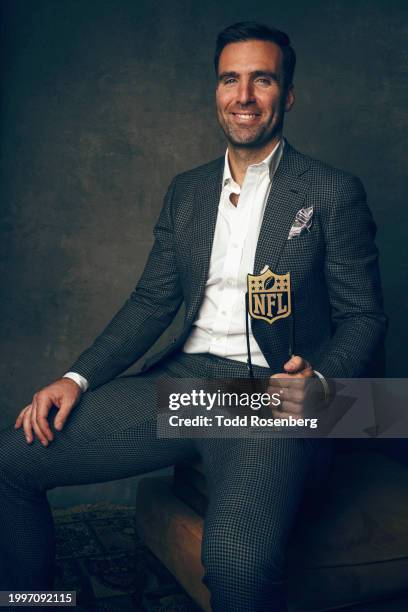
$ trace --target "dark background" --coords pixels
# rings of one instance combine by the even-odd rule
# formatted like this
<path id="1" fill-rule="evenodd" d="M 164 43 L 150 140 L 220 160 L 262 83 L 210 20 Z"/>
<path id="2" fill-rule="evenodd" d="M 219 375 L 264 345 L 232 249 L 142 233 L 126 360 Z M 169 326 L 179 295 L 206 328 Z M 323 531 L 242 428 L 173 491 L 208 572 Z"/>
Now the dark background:
<path id="1" fill-rule="evenodd" d="M 301 2 L 193 0 L 162 2 L 152 0 L 2 0 L 2 151 L 1 204 L 2 288 L 1 311 L 2 342 L 0 427 L 10 423 L 37 388 L 60 376 L 103 327 L 126 298 L 139 277 L 152 241 L 151 231 L 172 175 L 221 155 L 225 146 L 215 120 L 212 56 L 217 31 L 238 20 L 253 19 L 287 30 L 299 57 L 296 76 L 297 104 L 287 119 L 286 136 L 300 150 L 360 176 L 366 188 L 377 225 L 386 309 L 391 321 L 387 344 L 388 376 L 406 376 L 406 351 L 407 208 L 404 186 L 407 139 L 406 120 L 407 2 L 392 0 L 334 0 Z"/>

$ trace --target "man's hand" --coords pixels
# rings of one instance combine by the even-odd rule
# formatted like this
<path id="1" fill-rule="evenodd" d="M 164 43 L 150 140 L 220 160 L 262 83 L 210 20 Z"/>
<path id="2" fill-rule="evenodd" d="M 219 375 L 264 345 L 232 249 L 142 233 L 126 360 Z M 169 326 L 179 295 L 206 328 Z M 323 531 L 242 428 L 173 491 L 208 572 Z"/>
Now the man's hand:
<path id="1" fill-rule="evenodd" d="M 301 418 L 303 414 L 306 398 L 308 381 L 314 374 L 311 365 L 303 358 L 299 356 L 293 356 L 289 361 L 284 364 L 284 368 L 285 372 L 276 374 L 270 377 L 267 391 L 270 395 L 274 393 L 280 393 L 281 405 L 277 408 L 272 408 L 273 417 L 287 417 L 291 416 Z"/>
<path id="2" fill-rule="evenodd" d="M 28 443 L 32 442 L 34 438 L 33 429 L 35 434 L 44 446 L 48 446 L 48 443 L 52 441 L 54 436 L 51 430 L 47 418 L 50 410 L 54 405 L 58 409 L 58 413 L 55 418 L 54 423 L 55 429 L 61 430 L 71 411 L 80 399 L 82 392 L 79 386 L 72 380 L 68 378 L 62 378 L 51 384 L 45 387 L 33 395 L 32 402 L 21 411 L 15 422 L 15 430 L 23 426 L 26 439 Z"/>

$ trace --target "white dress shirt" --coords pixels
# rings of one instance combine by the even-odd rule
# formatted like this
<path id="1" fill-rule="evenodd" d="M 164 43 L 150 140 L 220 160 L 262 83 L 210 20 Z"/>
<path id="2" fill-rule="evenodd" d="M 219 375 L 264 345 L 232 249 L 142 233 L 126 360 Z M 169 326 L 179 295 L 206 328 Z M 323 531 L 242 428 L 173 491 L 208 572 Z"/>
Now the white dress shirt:
<path id="1" fill-rule="evenodd" d="M 264 212 L 274 175 L 282 156 L 283 142 L 282 140 L 263 161 L 248 167 L 241 189 L 231 176 L 227 150 L 225 156 L 224 173 L 208 276 L 203 300 L 191 332 L 182 350 L 187 353 L 208 353 L 243 362 L 247 362 L 245 296 L 247 288 L 247 273 L 254 273 L 253 267 L 258 239 Z M 249 333 L 252 363 L 268 368 L 268 365 L 249 327 Z M 239 195 L 237 207 L 230 202 L 231 193 Z"/>

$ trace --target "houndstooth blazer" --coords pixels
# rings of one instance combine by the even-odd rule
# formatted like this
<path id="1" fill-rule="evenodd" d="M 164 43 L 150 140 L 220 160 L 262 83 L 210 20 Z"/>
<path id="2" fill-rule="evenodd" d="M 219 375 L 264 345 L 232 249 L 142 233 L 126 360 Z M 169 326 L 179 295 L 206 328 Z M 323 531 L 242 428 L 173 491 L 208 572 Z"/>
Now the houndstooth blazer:
<path id="1" fill-rule="evenodd" d="M 298 152 L 286 142 L 282 159 L 276 172 L 266 206 L 256 252 L 253 274 L 258 274 L 266 264 L 278 275 L 290 271 L 295 301 L 295 338 L 296 354 L 303 356 L 326 377 L 356 377 L 373 375 L 373 365 L 382 346 L 386 328 L 386 318 L 383 312 L 377 250 L 374 241 L 376 228 L 367 204 L 364 189 L 359 179 Z M 143 273 L 133 293 L 103 332 L 72 366 L 71 370 L 83 375 L 93 388 L 115 377 L 142 356 L 169 325 L 184 300 L 185 316 L 182 332 L 167 348 L 144 364 L 147 369 L 181 347 L 188 336 L 203 298 L 207 276 L 221 190 L 224 161 L 223 157 L 177 176 L 169 187 L 160 216 L 154 230 L 155 240 Z M 261 320 L 251 320 L 253 334 L 272 370 L 279 373 L 288 358 L 289 317 L 271 325 Z M 298 210 L 313 207 L 313 223 L 309 230 L 288 241 L 288 236 Z"/>

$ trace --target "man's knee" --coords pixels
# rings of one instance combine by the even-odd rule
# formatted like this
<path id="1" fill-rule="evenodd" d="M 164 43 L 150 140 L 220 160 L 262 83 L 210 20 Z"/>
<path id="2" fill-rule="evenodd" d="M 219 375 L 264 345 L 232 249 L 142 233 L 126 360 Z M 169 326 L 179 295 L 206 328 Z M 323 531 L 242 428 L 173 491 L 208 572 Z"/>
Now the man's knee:
<path id="1" fill-rule="evenodd" d="M 34 457 L 35 451 L 32 445 L 28 445 L 21 430 L 15 431 L 13 427 L 0 432 L 0 479 L 4 495 L 4 490 L 10 489 L 22 493 L 30 495 L 39 493 L 41 489 L 39 475 L 35 473 L 39 471 L 38 464 Z"/>

